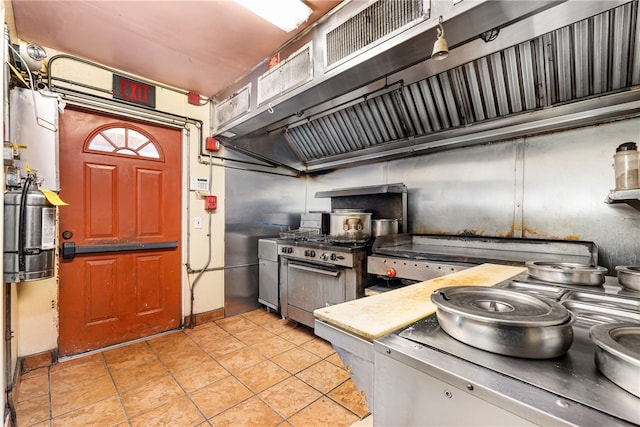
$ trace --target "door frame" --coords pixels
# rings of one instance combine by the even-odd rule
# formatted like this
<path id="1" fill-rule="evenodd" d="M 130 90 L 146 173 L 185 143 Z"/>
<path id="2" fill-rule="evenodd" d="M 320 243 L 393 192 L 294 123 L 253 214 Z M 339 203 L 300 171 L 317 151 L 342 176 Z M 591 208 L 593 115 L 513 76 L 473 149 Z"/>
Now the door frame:
<path id="1" fill-rule="evenodd" d="M 184 327 L 188 309 L 187 305 L 188 298 L 185 297 L 185 272 L 183 268 L 190 249 L 190 242 L 188 230 L 188 219 L 190 210 L 188 180 L 190 169 L 190 129 L 186 126 L 193 125 L 199 130 L 198 146 L 201 145 L 203 137 L 203 121 L 175 115 L 169 113 L 152 111 L 118 103 L 119 108 L 112 109 L 110 100 L 103 100 L 108 102 L 85 102 L 84 98 L 75 99 L 65 99 L 66 104 L 74 108 L 94 113 L 111 115 L 118 118 L 174 128 L 181 131 L 180 145 L 181 161 L 179 166 L 181 185 L 183 190 L 181 195 L 180 236 L 182 244 L 180 248 L 180 326 Z M 59 281 L 59 275 L 56 271 L 56 280 Z"/>

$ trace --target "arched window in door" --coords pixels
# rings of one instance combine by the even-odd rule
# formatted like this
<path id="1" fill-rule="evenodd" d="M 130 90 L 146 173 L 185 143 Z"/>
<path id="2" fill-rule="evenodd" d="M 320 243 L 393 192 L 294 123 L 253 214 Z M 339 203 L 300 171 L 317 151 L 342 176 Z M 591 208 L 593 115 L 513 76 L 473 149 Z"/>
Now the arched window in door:
<path id="1" fill-rule="evenodd" d="M 106 127 L 100 128 L 90 137 L 85 145 L 85 151 L 90 152 L 109 153 L 121 156 L 143 157 L 152 160 L 157 160 L 162 161 L 164 157 L 162 153 L 161 149 L 155 141 L 141 130 L 126 126 L 112 125 Z"/>

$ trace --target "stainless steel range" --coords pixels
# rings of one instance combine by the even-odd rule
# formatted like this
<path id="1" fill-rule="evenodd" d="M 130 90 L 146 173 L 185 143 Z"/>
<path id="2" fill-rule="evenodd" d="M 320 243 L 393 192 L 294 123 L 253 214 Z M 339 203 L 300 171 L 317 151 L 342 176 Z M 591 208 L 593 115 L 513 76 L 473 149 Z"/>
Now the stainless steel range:
<path id="1" fill-rule="evenodd" d="M 444 330 L 436 313 L 402 330 L 375 341 L 376 401 L 374 420 L 375 425 L 539 425 L 628 426 L 640 424 L 640 398 L 632 393 L 633 389 L 625 386 L 624 381 L 632 387 L 640 383 L 640 293 L 622 288 L 615 277 L 603 277 L 603 285 L 576 285 L 538 280 L 527 274 L 501 285 L 500 288 L 553 301 L 565 307 L 573 318 L 573 340 L 567 352 L 557 357 L 537 359 L 514 357 L 480 349 L 472 340 L 456 339 Z M 631 364 L 619 385 L 604 375 L 595 357 L 601 349 L 590 336 L 590 329 L 597 325 L 611 325 L 625 331 L 620 337 L 607 337 L 618 348 L 611 350 L 610 356 L 625 353 Z M 402 387 L 390 388 L 381 385 L 401 382 Z M 425 408 L 426 417 L 410 408 Z M 496 309 L 486 305 L 488 312 Z M 613 367 L 618 373 L 623 367 Z"/>
<path id="2" fill-rule="evenodd" d="M 308 229 L 283 234 L 288 238 L 278 240 L 278 252 L 280 256 L 280 300 L 282 316 L 299 322 L 314 328 L 313 311 L 319 308 L 356 299 L 365 296 L 364 288 L 372 283 L 374 276 L 367 274 L 367 256 L 371 254 L 372 241 L 370 238 L 371 230 L 366 227 L 362 229 L 363 233 L 342 227 L 342 222 L 330 219 L 329 229 L 319 226 L 319 221 L 314 225 L 316 233 L 305 233 Z M 324 222 L 327 216 L 345 216 L 346 220 L 355 219 L 350 217 L 365 216 L 376 219 L 388 218 L 399 221 L 399 230 L 407 230 L 407 187 L 401 183 L 337 189 L 315 193 L 315 198 L 330 198 L 332 212 L 323 217 Z"/>
<path id="3" fill-rule="evenodd" d="M 280 299 L 282 316 L 313 327 L 314 321 L 313 311 L 319 308 L 355 299 L 364 296 L 364 288 L 368 281 L 369 276 L 366 271 L 366 260 L 371 248 L 371 244 L 335 244 L 321 237 L 308 236 L 303 240 L 278 240 L 278 252 L 280 256 Z"/>

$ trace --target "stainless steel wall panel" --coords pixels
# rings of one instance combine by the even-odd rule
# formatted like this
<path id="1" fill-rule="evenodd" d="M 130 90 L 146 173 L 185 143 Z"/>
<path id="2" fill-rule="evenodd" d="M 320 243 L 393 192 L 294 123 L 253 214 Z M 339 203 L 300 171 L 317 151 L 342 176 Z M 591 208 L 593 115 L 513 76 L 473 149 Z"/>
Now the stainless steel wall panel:
<path id="1" fill-rule="evenodd" d="M 300 219 L 298 214 L 305 211 L 305 187 L 304 180 L 270 174 L 227 168 L 225 174 L 225 263 L 224 278 L 225 316 L 231 316 L 251 310 L 258 307 L 259 272 L 258 259 L 258 238 L 278 236 L 280 228 L 277 224 L 289 224 L 292 229 L 298 228 Z M 203 287 L 208 285 L 203 281 L 198 286 Z M 235 155 L 230 151 L 229 156 Z"/>
<path id="2" fill-rule="evenodd" d="M 524 223 L 526 227 L 526 237 L 540 238 L 577 239 L 595 242 L 599 248 L 599 262 L 611 270 L 616 265 L 637 265 L 640 261 L 639 243 L 640 239 L 640 212 L 627 205 L 606 205 L 603 197 L 616 185 L 612 165 L 616 147 L 623 141 L 637 141 L 640 134 L 640 118 L 602 125 L 582 128 L 527 138 L 526 143 L 526 167 L 524 187 Z"/>

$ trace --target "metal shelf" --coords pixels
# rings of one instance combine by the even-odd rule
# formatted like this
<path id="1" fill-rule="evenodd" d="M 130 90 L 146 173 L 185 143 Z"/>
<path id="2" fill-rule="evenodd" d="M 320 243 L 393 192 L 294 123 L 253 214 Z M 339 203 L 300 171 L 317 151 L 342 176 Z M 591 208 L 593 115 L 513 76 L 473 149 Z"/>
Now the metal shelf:
<path id="1" fill-rule="evenodd" d="M 610 204 L 625 203 L 629 205 L 638 210 L 640 210 L 640 189 L 634 189 L 630 190 L 611 190 L 605 199 L 605 203 Z"/>
<path id="2" fill-rule="evenodd" d="M 315 197 L 317 198 L 340 197 L 347 197 L 363 195 L 385 194 L 392 193 L 406 193 L 407 189 L 405 185 L 400 183 L 391 184 L 371 186 L 340 189 L 336 189 L 329 191 L 316 192 Z"/>

